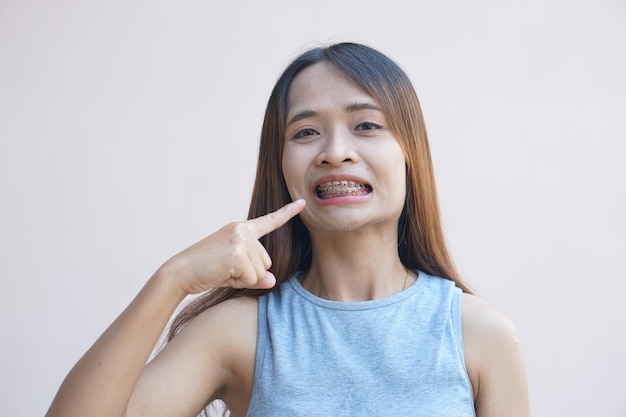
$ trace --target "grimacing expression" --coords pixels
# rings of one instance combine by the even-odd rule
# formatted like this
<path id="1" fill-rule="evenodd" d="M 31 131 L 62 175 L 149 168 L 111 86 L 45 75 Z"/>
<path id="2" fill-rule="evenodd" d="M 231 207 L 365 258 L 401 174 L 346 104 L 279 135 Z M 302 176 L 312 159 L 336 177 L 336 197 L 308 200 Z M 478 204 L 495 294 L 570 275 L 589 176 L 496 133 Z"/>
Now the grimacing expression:
<path id="1" fill-rule="evenodd" d="M 406 169 L 405 158 L 397 139 L 389 129 L 385 116 L 375 100 L 349 80 L 331 64 L 321 61 L 301 71 L 294 79 L 287 97 L 287 122 L 285 132 L 282 166 L 283 173 L 288 190 L 292 199 L 304 198 L 308 203 L 300 217 L 311 233 L 345 230 L 354 230 L 365 227 L 392 227 L 397 231 L 397 222 L 403 208 L 406 194 Z"/>

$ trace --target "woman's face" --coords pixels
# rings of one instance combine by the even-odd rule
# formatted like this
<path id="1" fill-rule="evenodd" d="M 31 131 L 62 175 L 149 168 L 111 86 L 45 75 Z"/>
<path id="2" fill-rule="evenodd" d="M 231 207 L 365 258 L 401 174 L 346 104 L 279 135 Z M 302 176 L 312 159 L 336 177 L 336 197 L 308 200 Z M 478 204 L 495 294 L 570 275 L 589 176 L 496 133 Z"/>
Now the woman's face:
<path id="1" fill-rule="evenodd" d="M 404 204 L 406 191 L 405 174 L 405 158 L 397 140 L 388 128 L 388 123 L 379 106 L 374 99 L 351 82 L 330 63 L 317 63 L 305 69 L 295 77 L 287 97 L 287 119 L 282 168 L 287 187 L 292 199 L 304 198 L 308 203 L 300 216 L 310 232 L 359 230 L 370 227 L 393 227 L 392 231 L 397 232 L 397 223 Z"/>

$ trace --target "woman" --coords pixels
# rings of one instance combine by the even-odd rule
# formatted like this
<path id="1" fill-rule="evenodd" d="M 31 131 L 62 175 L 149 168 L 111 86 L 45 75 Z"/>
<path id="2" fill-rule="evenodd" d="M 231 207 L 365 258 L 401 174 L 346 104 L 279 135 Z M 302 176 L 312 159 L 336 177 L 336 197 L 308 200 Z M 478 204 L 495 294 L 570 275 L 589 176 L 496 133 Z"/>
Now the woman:
<path id="1" fill-rule="evenodd" d="M 168 260 L 152 277 L 136 298 L 68 374 L 47 416 L 195 416 L 215 399 L 223 399 L 233 416 L 387 416 L 529 416 L 524 365 L 511 321 L 473 295 L 457 275 L 444 244 L 428 144 L 418 100 L 405 73 L 383 54 L 363 45 L 344 43 L 305 52 L 286 69 L 271 94 L 264 121 L 256 181 L 248 221 L 230 224 Z M 207 292 L 180 313 L 170 330 L 170 342 L 148 365 L 144 365 L 173 311 L 186 295 Z"/>

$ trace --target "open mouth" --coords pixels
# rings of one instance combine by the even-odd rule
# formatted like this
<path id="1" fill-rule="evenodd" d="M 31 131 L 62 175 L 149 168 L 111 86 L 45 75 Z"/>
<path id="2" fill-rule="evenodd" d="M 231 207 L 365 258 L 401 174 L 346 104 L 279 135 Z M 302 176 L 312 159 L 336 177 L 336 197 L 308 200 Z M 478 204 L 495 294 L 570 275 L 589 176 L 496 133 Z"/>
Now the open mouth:
<path id="1" fill-rule="evenodd" d="M 364 184 L 351 180 L 343 180 L 339 181 L 332 181 L 320 184 L 317 186 L 315 191 L 317 196 L 321 199 L 327 199 L 346 196 L 362 196 L 368 194 L 372 191 L 372 187 L 368 184 Z"/>

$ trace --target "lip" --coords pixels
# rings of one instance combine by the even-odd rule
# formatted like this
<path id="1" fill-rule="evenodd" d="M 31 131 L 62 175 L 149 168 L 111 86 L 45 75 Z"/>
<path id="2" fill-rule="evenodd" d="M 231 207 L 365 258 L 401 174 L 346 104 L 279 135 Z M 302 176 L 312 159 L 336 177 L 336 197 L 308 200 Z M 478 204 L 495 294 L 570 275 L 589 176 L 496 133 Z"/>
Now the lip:
<path id="1" fill-rule="evenodd" d="M 318 204 L 326 205 L 343 204 L 350 204 L 359 203 L 369 199 L 371 197 L 372 191 L 371 183 L 360 177 L 347 174 L 335 174 L 324 176 L 316 180 L 313 184 L 311 191 L 312 195 Z M 352 181 L 359 184 L 366 184 L 370 187 L 370 191 L 364 195 L 350 195 L 338 196 L 326 199 L 320 198 L 317 193 L 317 188 L 321 185 L 330 182 L 334 182 L 336 181 Z"/>

